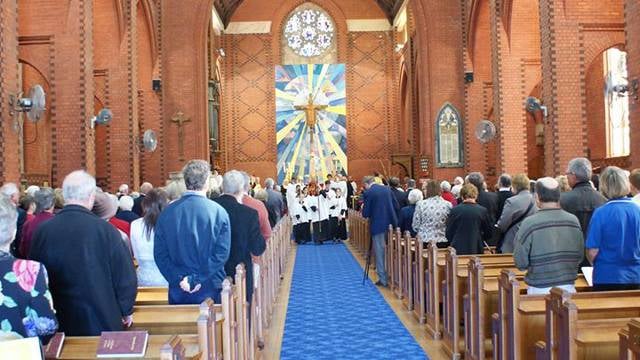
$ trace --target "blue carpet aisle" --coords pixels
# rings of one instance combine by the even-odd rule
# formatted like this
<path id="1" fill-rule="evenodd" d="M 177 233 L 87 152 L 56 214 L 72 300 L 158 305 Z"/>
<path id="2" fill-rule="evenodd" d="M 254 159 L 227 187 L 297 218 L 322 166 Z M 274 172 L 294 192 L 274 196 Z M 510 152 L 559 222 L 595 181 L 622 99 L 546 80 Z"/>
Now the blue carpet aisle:
<path id="1" fill-rule="evenodd" d="M 386 302 L 375 286 L 368 279 L 366 285 L 362 285 L 362 270 L 345 245 L 326 245 L 319 246 L 309 245 L 298 246 L 285 325 L 281 354 L 281 359 L 427 359 L 426 355 Z"/>

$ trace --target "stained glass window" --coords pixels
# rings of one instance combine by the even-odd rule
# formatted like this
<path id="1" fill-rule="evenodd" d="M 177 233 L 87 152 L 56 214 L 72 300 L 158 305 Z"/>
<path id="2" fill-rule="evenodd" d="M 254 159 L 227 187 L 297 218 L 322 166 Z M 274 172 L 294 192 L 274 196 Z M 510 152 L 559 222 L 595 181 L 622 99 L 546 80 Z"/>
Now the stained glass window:
<path id="1" fill-rule="evenodd" d="M 447 103 L 442 108 L 438 114 L 436 121 L 437 166 L 442 167 L 461 167 L 463 163 L 462 157 L 463 145 L 461 141 L 462 135 L 462 126 L 461 119 L 458 112 L 451 104 Z"/>
<path id="2" fill-rule="evenodd" d="M 334 41 L 335 33 L 335 26 L 330 16 L 323 11 L 318 7 L 305 6 L 297 9 L 291 15 L 286 23 L 284 30 L 284 35 L 288 47 L 297 55 L 307 58 L 316 57 L 324 54 L 331 48 Z"/>

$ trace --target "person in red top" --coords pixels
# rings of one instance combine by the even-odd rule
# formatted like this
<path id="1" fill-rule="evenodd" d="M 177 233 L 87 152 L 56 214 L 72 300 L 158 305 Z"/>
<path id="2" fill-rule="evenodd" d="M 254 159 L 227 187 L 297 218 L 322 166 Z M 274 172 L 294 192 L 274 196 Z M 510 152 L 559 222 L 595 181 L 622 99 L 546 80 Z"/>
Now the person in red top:
<path id="1" fill-rule="evenodd" d="M 40 224 L 54 217 L 53 213 L 55 202 L 55 192 L 50 188 L 42 188 L 35 193 L 34 197 L 36 205 L 35 216 L 33 219 L 26 222 L 23 228 L 22 235 L 22 239 L 20 243 L 19 253 L 22 258 L 28 259 L 31 246 L 32 237 Z"/>
<path id="2" fill-rule="evenodd" d="M 123 241 L 125 241 L 131 250 L 130 241 L 130 224 L 125 221 L 115 218 L 115 215 L 117 211 L 117 205 L 118 201 L 116 196 L 104 192 L 96 191 L 95 201 L 92 210 L 93 213 L 104 220 L 108 222 L 116 228 L 121 233 Z"/>
<path id="3" fill-rule="evenodd" d="M 268 212 L 266 207 L 263 202 L 253 198 L 248 195 L 250 191 L 250 177 L 246 172 L 242 172 L 244 179 L 245 194 L 242 199 L 242 203 L 258 212 L 258 216 L 260 231 L 267 244 L 271 236 L 271 227 L 269 221 Z"/>
<path id="4" fill-rule="evenodd" d="M 451 191 L 451 184 L 447 181 L 446 180 L 441 182 L 440 186 L 441 190 L 441 197 L 445 200 L 451 203 L 454 208 L 457 204 L 456 198 Z"/>

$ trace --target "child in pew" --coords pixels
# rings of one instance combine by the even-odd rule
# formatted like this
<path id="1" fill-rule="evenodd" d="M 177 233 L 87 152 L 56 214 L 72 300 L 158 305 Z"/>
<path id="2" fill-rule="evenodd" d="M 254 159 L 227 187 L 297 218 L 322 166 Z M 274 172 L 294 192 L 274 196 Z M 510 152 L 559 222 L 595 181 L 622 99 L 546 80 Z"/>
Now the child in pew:
<path id="1" fill-rule="evenodd" d="M 524 220 L 515 237 L 514 263 L 521 270 L 528 270 L 524 280 L 528 286 L 528 294 L 547 294 L 552 287 L 560 287 L 572 293 L 576 291 L 574 284 L 577 277 L 577 269 L 582 259 L 584 251 L 584 241 L 579 221 L 575 216 L 561 209 L 559 201 L 561 192 L 559 183 L 554 178 L 546 177 L 536 181 L 534 198 L 540 211 Z"/>

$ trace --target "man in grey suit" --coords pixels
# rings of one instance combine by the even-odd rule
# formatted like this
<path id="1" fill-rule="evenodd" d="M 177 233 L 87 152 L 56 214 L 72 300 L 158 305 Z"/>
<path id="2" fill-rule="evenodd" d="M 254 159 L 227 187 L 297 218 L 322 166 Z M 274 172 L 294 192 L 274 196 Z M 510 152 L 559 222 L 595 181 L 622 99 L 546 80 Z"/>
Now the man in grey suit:
<path id="1" fill-rule="evenodd" d="M 512 253 L 515 248 L 514 240 L 517 233 L 523 220 L 537 211 L 534 198 L 531 194 L 529 188 L 529 178 L 524 174 L 518 174 L 513 177 L 512 186 L 515 195 L 505 200 L 504 207 L 496 226 L 503 235 L 498 245 L 499 252 L 506 253 Z"/>
<path id="2" fill-rule="evenodd" d="M 265 187 L 268 194 L 268 198 L 266 204 L 268 210 L 272 210 L 276 215 L 276 223 L 281 219 L 284 212 L 284 206 L 283 197 L 281 193 L 274 190 L 275 181 L 271 178 L 267 178 L 265 181 Z"/>

